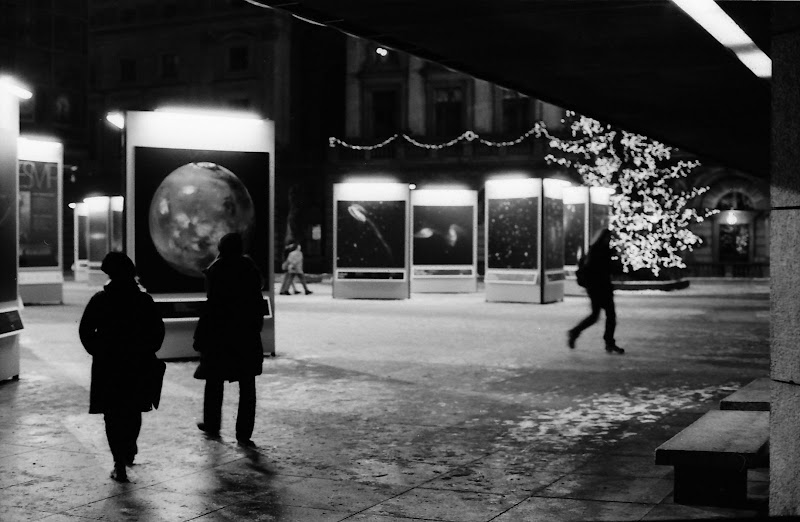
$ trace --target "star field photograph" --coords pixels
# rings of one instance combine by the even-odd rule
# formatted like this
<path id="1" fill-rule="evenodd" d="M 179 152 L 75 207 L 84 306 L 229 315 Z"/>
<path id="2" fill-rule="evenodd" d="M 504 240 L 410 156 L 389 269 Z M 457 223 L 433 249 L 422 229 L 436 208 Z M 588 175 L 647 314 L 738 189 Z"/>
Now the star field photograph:
<path id="1" fill-rule="evenodd" d="M 538 218 L 538 197 L 529 197 L 527 198 L 501 198 L 488 200 L 488 215 L 487 246 L 488 268 L 493 269 L 533 269 L 538 268 L 538 253 L 537 240 Z"/>
<path id="2" fill-rule="evenodd" d="M 542 245 L 544 257 L 543 263 L 545 269 L 552 269 L 563 268 L 564 264 L 564 237 L 563 202 L 561 199 L 545 197 L 543 201 L 543 238 Z"/>

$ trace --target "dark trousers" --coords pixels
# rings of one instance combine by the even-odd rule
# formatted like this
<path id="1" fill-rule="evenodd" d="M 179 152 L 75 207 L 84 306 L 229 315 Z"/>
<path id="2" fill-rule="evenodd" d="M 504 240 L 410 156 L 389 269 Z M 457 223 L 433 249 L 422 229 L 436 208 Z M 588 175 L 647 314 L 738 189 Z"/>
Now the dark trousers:
<path id="1" fill-rule="evenodd" d="M 132 463 L 138 451 L 137 440 L 140 432 L 142 419 L 141 412 L 137 410 L 119 410 L 107 412 L 104 415 L 106 433 L 109 446 L 111 450 L 115 465 L 123 466 Z"/>
<path id="2" fill-rule="evenodd" d="M 606 319 L 603 339 L 607 345 L 615 345 L 615 340 L 616 316 L 615 307 L 612 289 L 602 289 L 598 290 L 589 290 L 589 295 L 591 303 L 591 313 L 574 327 L 570 332 L 573 337 L 577 338 L 581 333 L 584 330 L 597 322 L 601 310 L 604 310 Z"/>
<path id="3" fill-rule="evenodd" d="M 239 399 L 236 426 L 236 439 L 241 440 L 249 440 L 253 432 L 255 419 L 256 401 L 255 377 L 251 376 L 239 379 Z M 221 426 L 221 414 L 224 390 L 224 380 L 206 379 L 204 395 L 204 422 L 208 431 L 218 431 Z"/>
<path id="4" fill-rule="evenodd" d="M 279 292 L 284 293 L 288 292 L 289 288 L 292 284 L 294 277 L 298 279 L 302 285 L 305 291 L 308 292 L 307 282 L 303 273 L 290 273 L 286 272 L 284 276 L 281 287 Z"/>

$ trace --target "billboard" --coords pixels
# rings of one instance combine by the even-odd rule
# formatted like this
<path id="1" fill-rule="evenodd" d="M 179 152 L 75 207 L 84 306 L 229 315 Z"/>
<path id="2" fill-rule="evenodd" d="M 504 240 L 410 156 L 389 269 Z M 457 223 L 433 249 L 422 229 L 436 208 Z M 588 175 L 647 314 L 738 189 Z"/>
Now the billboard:
<path id="1" fill-rule="evenodd" d="M 204 269 L 216 258 L 219 239 L 229 232 L 241 232 L 245 242 L 245 252 L 252 257 L 265 277 L 269 272 L 269 184 L 270 158 L 268 152 L 253 152 L 147 147 L 134 147 L 134 187 L 136 206 L 134 210 L 135 259 L 141 284 L 151 293 L 204 292 Z"/>
<path id="2" fill-rule="evenodd" d="M 19 267 L 59 267 L 59 261 L 60 233 L 59 233 L 58 166 L 57 162 L 38 161 L 19 159 Z"/>

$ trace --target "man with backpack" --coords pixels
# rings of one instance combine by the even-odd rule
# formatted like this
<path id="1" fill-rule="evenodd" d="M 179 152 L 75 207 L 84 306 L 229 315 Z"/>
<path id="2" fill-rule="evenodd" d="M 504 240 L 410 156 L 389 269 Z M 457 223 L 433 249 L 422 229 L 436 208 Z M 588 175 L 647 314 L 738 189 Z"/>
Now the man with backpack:
<path id="1" fill-rule="evenodd" d="M 610 229 L 602 229 L 592 243 L 587 254 L 580 260 L 577 276 L 579 285 L 586 288 L 591 304 L 591 313 L 568 332 L 567 344 L 571 349 L 575 348 L 576 340 L 585 329 L 592 325 L 598 320 L 601 310 L 605 311 L 606 320 L 604 333 L 605 349 L 608 353 L 624 354 L 624 350 L 616 345 L 614 337 L 616 325 L 616 316 L 611 276 L 612 272 L 612 250 L 610 245 L 611 233 Z"/>

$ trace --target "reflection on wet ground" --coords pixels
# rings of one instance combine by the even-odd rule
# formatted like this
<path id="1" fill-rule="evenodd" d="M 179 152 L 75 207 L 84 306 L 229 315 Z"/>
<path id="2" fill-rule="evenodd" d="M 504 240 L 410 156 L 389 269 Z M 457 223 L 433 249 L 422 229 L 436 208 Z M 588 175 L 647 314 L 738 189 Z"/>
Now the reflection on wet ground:
<path id="1" fill-rule="evenodd" d="M 769 479 L 765 470 L 750 473 L 750 506 L 738 510 L 677 505 L 672 502 L 672 470 L 653 464 L 653 450 L 741 385 L 768 374 L 768 288 L 765 283 L 740 288 L 736 293 L 699 283 L 683 294 L 638 293 L 618 296 L 619 344 L 627 349 L 624 356 L 607 355 L 603 349 L 600 324 L 587 331 L 573 352 L 565 347 L 565 331 L 589 310 L 585 297 L 568 296 L 563 303 L 548 305 L 485 303 L 483 295 L 416 295 L 408 301 L 332 300 L 327 285 L 315 285 L 313 297 L 280 296 L 276 304 L 278 357 L 264 360 L 264 375 L 259 378 L 255 451 L 237 447 L 233 433 L 236 385 L 227 386 L 221 440 L 207 439 L 194 425 L 202 400 L 202 383 L 192 378 L 194 362 L 170 362 L 160 410 L 145 415 L 137 464 L 131 468 L 129 485 L 108 479 L 112 465 L 100 416 L 87 414 L 90 357 L 80 348 L 76 324 L 91 289 L 69 282 L 66 306 L 25 307 L 21 380 L 0 385 L 0 520 L 15 521 L 141 520 L 146 521 L 335 521 L 641 520 L 753 516 L 765 507 Z"/>

